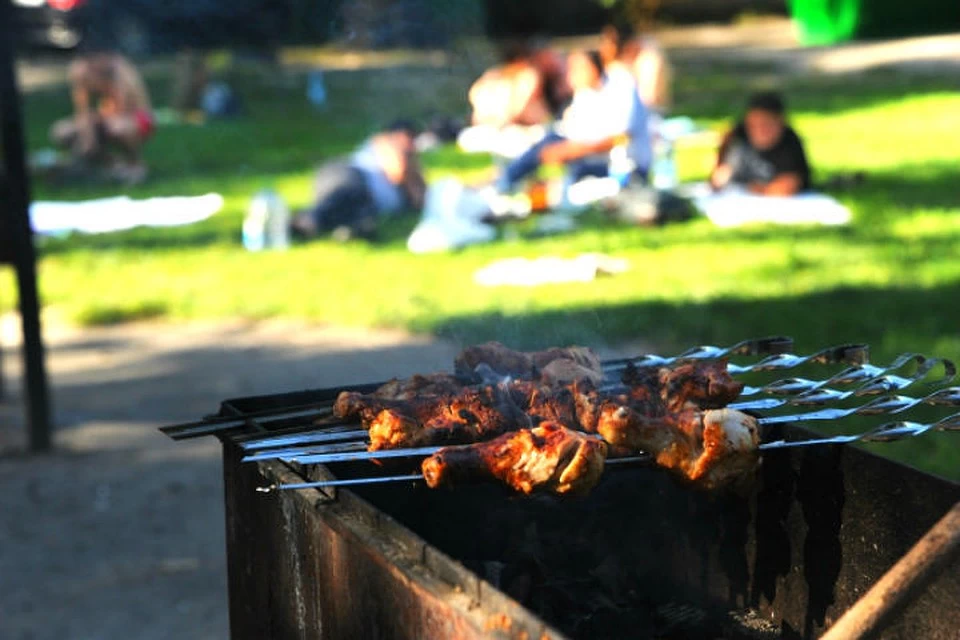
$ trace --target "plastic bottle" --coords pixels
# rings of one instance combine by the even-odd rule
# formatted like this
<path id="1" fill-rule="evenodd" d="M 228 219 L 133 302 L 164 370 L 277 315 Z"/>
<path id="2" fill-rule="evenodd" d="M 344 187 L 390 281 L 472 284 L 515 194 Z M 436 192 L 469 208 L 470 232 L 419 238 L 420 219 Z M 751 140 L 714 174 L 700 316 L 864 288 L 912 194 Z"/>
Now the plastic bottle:
<path id="1" fill-rule="evenodd" d="M 674 156 L 674 147 L 672 141 L 666 138 L 662 137 L 658 139 L 654 149 L 654 157 L 652 169 L 653 177 L 653 186 L 659 190 L 670 190 L 674 188 L 678 185 L 677 169 Z"/>
<path id="2" fill-rule="evenodd" d="M 266 249 L 283 250 L 289 247 L 289 211 L 281 197 L 272 190 L 264 190 L 257 193 L 251 201 L 242 228 L 243 246 L 250 251 L 260 251 Z"/>
<path id="3" fill-rule="evenodd" d="M 257 195 L 251 202 L 242 226 L 242 238 L 243 246 L 249 251 L 262 251 L 265 247 L 265 242 L 267 213 L 267 206 L 265 201 Z"/>
<path id="4" fill-rule="evenodd" d="M 279 195 L 270 191 L 268 195 L 269 201 L 268 214 L 266 228 L 266 243 L 268 248 L 274 250 L 285 250 L 289 248 L 290 242 L 290 219 L 289 210 L 284 201 Z"/>

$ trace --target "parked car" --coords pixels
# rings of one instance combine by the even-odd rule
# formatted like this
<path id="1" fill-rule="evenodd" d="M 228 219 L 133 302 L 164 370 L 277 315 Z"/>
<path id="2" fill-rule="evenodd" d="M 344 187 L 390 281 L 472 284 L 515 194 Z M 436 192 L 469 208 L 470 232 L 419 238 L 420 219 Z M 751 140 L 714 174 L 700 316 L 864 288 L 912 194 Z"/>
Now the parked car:
<path id="1" fill-rule="evenodd" d="M 229 46 L 257 48 L 276 43 L 281 40 L 290 22 L 292 1 L 268 0 L 12 0 L 23 45 L 62 49 L 85 48 L 111 48 L 133 56 L 174 49 L 189 44 L 198 48 Z"/>

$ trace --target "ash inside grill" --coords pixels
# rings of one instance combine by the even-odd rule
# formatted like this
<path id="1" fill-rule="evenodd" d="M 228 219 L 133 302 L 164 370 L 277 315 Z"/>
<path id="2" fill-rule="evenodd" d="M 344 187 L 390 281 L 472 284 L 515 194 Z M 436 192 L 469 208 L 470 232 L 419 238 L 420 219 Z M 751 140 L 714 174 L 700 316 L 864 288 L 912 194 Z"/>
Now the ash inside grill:
<path id="1" fill-rule="evenodd" d="M 665 578 L 686 564 L 685 556 L 704 548 L 723 554 L 723 563 L 740 584 L 729 584 L 730 590 L 746 587 L 749 509 L 742 496 L 690 496 L 661 473 L 641 468 L 610 475 L 587 499 L 563 500 L 548 496 L 524 498 L 493 487 L 473 487 L 452 492 L 418 488 L 366 487 L 358 493 L 455 559 L 571 638 L 662 638 L 669 639 L 730 638 L 782 638 L 780 625 L 764 620 L 743 601 L 733 612 L 727 602 L 705 602 L 696 594 L 691 594 L 689 585 Z M 719 575 L 703 575 L 703 581 L 727 580 Z"/>

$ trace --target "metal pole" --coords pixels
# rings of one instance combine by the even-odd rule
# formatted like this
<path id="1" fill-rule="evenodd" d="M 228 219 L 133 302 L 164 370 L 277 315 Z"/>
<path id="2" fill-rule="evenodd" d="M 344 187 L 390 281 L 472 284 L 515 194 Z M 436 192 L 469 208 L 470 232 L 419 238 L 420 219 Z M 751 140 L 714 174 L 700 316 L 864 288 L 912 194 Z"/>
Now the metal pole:
<path id="1" fill-rule="evenodd" d="M 51 429 L 47 380 L 44 363 L 44 351 L 42 343 L 36 273 L 36 260 L 28 211 L 30 189 L 25 162 L 21 112 L 15 74 L 13 45 L 14 29 L 13 3 L 0 0 L 0 141 L 3 153 L 3 175 L 6 182 L 6 207 L 8 238 L 17 276 L 19 307 L 22 322 L 27 420 L 29 449 L 35 453 L 51 449 Z"/>

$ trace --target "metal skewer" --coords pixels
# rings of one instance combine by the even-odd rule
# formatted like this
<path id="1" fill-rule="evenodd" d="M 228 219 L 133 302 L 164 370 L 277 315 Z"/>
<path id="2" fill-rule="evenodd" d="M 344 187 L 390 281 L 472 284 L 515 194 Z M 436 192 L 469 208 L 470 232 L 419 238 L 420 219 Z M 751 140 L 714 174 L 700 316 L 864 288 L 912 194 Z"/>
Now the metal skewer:
<path id="1" fill-rule="evenodd" d="M 928 404 L 938 406 L 960 406 L 960 387 L 948 387 L 919 398 L 914 398 L 898 395 L 888 396 L 874 400 L 854 409 L 861 414 L 868 415 L 876 412 L 899 413 L 921 404 Z M 782 399 L 767 399 L 729 404 L 727 408 L 744 411 L 770 410 L 786 405 L 803 406 L 824 404 L 829 401 L 839 401 L 854 397 L 866 395 L 859 390 L 841 392 L 829 389 L 820 389 L 813 392 L 800 394 L 792 398 Z M 849 411 L 849 409 L 831 409 L 835 411 Z"/>
<path id="2" fill-rule="evenodd" d="M 262 451 L 245 456 L 242 461 L 248 462 L 273 459 L 280 459 L 308 464 L 339 462 L 398 457 L 411 457 L 419 455 L 430 455 L 440 447 L 431 447 L 366 451 L 366 431 L 356 431 L 365 439 L 351 443 L 323 444 L 323 442 L 274 450 Z M 764 425 L 793 422 L 836 420 L 855 415 L 897 414 L 922 404 L 938 406 L 960 406 L 960 387 L 949 387 L 918 398 L 896 395 L 875 398 L 859 406 L 847 408 L 826 408 L 808 412 L 758 418 L 758 423 Z M 759 403 L 739 403 L 728 406 L 733 409 L 760 409 Z M 771 399 L 772 402 L 782 402 L 777 399 Z"/>
<path id="3" fill-rule="evenodd" d="M 931 431 L 960 431 L 960 413 L 956 413 L 933 423 L 920 423 L 908 421 L 899 421 L 887 423 L 875 428 L 856 434 L 792 441 L 779 440 L 761 444 L 759 450 L 766 450 L 830 444 L 848 444 L 854 442 L 890 442 L 919 436 Z"/>
<path id="4" fill-rule="evenodd" d="M 350 424 L 327 428 L 313 432 L 268 438 L 241 443 L 241 447 L 245 450 L 257 450 L 278 447 L 287 447 L 291 445 L 331 442 L 356 439 L 366 439 L 367 431 L 363 429 L 358 429 L 356 424 Z"/>
<path id="5" fill-rule="evenodd" d="M 420 472 L 410 474 L 387 476 L 376 476 L 360 478 L 338 479 L 315 481 L 308 481 L 300 483 L 289 483 L 273 484 L 257 488 L 257 492 L 266 493 L 281 490 L 289 490 L 363 485 L 409 481 L 420 481 L 424 479 Z M 619 465 L 638 462 L 649 462 L 651 456 L 642 455 L 610 459 L 605 462 L 606 465 Z"/>
<path id="6" fill-rule="evenodd" d="M 758 449 L 762 451 L 801 447 L 849 444 L 855 442 L 890 442 L 920 436 L 931 431 L 960 432 L 960 413 L 955 413 L 933 423 L 920 423 L 908 421 L 897 421 L 883 424 L 875 428 L 856 434 L 791 441 L 779 440 L 760 444 Z M 407 481 L 418 481 L 423 479 L 420 473 L 401 475 L 315 481 L 299 483 L 277 484 L 257 488 L 261 492 L 284 490 L 358 485 Z M 611 466 L 636 462 L 649 462 L 652 457 L 648 455 L 634 456 L 607 460 L 606 464 Z M 420 449 L 396 450 L 404 455 L 431 455 L 443 447 L 433 447 Z"/>
<path id="7" fill-rule="evenodd" d="M 773 336 L 769 337 L 744 340 L 728 347 L 720 347 L 709 345 L 698 346 L 687 350 L 675 356 L 665 357 L 654 354 L 645 354 L 637 357 L 614 360 L 608 363 L 608 370 L 613 371 L 619 371 L 631 364 L 637 367 L 659 367 L 666 366 L 679 362 L 701 360 L 713 360 L 735 355 L 768 354 L 785 353 L 793 347 L 793 339 L 785 336 Z"/>
<path id="8" fill-rule="evenodd" d="M 849 398 L 901 390 L 923 379 L 939 364 L 944 368 L 943 377 L 931 382 L 937 384 L 952 380 L 958 373 L 953 361 L 936 358 L 927 358 L 919 354 L 907 353 L 899 356 L 887 366 L 878 366 L 865 363 L 853 366 L 824 380 L 817 381 L 800 378 L 786 378 L 774 381 L 762 387 L 745 387 L 740 397 L 762 394 L 793 395 L 791 399 L 767 398 L 732 404 L 729 408 L 757 411 L 771 410 L 786 405 L 814 405 Z M 255 439 L 239 443 L 242 448 L 249 451 L 302 445 L 366 440 L 367 432 L 353 424 L 340 424 L 309 432 Z M 918 363 L 916 371 L 910 376 L 898 376 L 890 374 L 912 362 Z M 847 385 L 860 382 L 864 383 L 855 390 L 843 392 L 828 388 L 833 385 Z M 735 346 L 724 350 L 714 347 L 702 347 L 705 353 L 734 350 Z M 616 384 L 602 386 L 600 390 L 612 390 Z M 759 341 L 747 341 L 741 344 L 753 344 Z"/>
<path id="9" fill-rule="evenodd" d="M 257 420 L 258 425 L 265 426 L 290 419 L 327 417 L 332 414 L 332 409 L 324 407 L 319 407 L 314 404 L 306 408 L 299 408 L 290 409 L 280 412 L 259 412 L 236 417 L 215 417 L 197 422 L 161 427 L 160 430 L 174 440 L 181 440 L 219 433 L 249 426 L 252 420 Z"/>
<path id="10" fill-rule="evenodd" d="M 957 376 L 957 369 L 953 361 L 936 358 L 927 358 L 919 354 L 908 353 L 899 355 L 889 366 L 881 367 L 867 363 L 853 366 L 823 380 L 818 381 L 801 378 L 788 378 L 777 380 L 760 387 L 745 387 L 740 397 L 760 394 L 783 395 L 795 395 L 813 391 L 818 389 L 862 383 L 856 395 L 869 395 L 899 390 L 925 378 L 938 365 L 942 365 L 944 370 L 943 376 L 930 382 L 933 384 L 941 384 L 952 381 Z M 891 374 L 912 362 L 917 362 L 917 369 L 912 375 L 904 377 Z"/>

